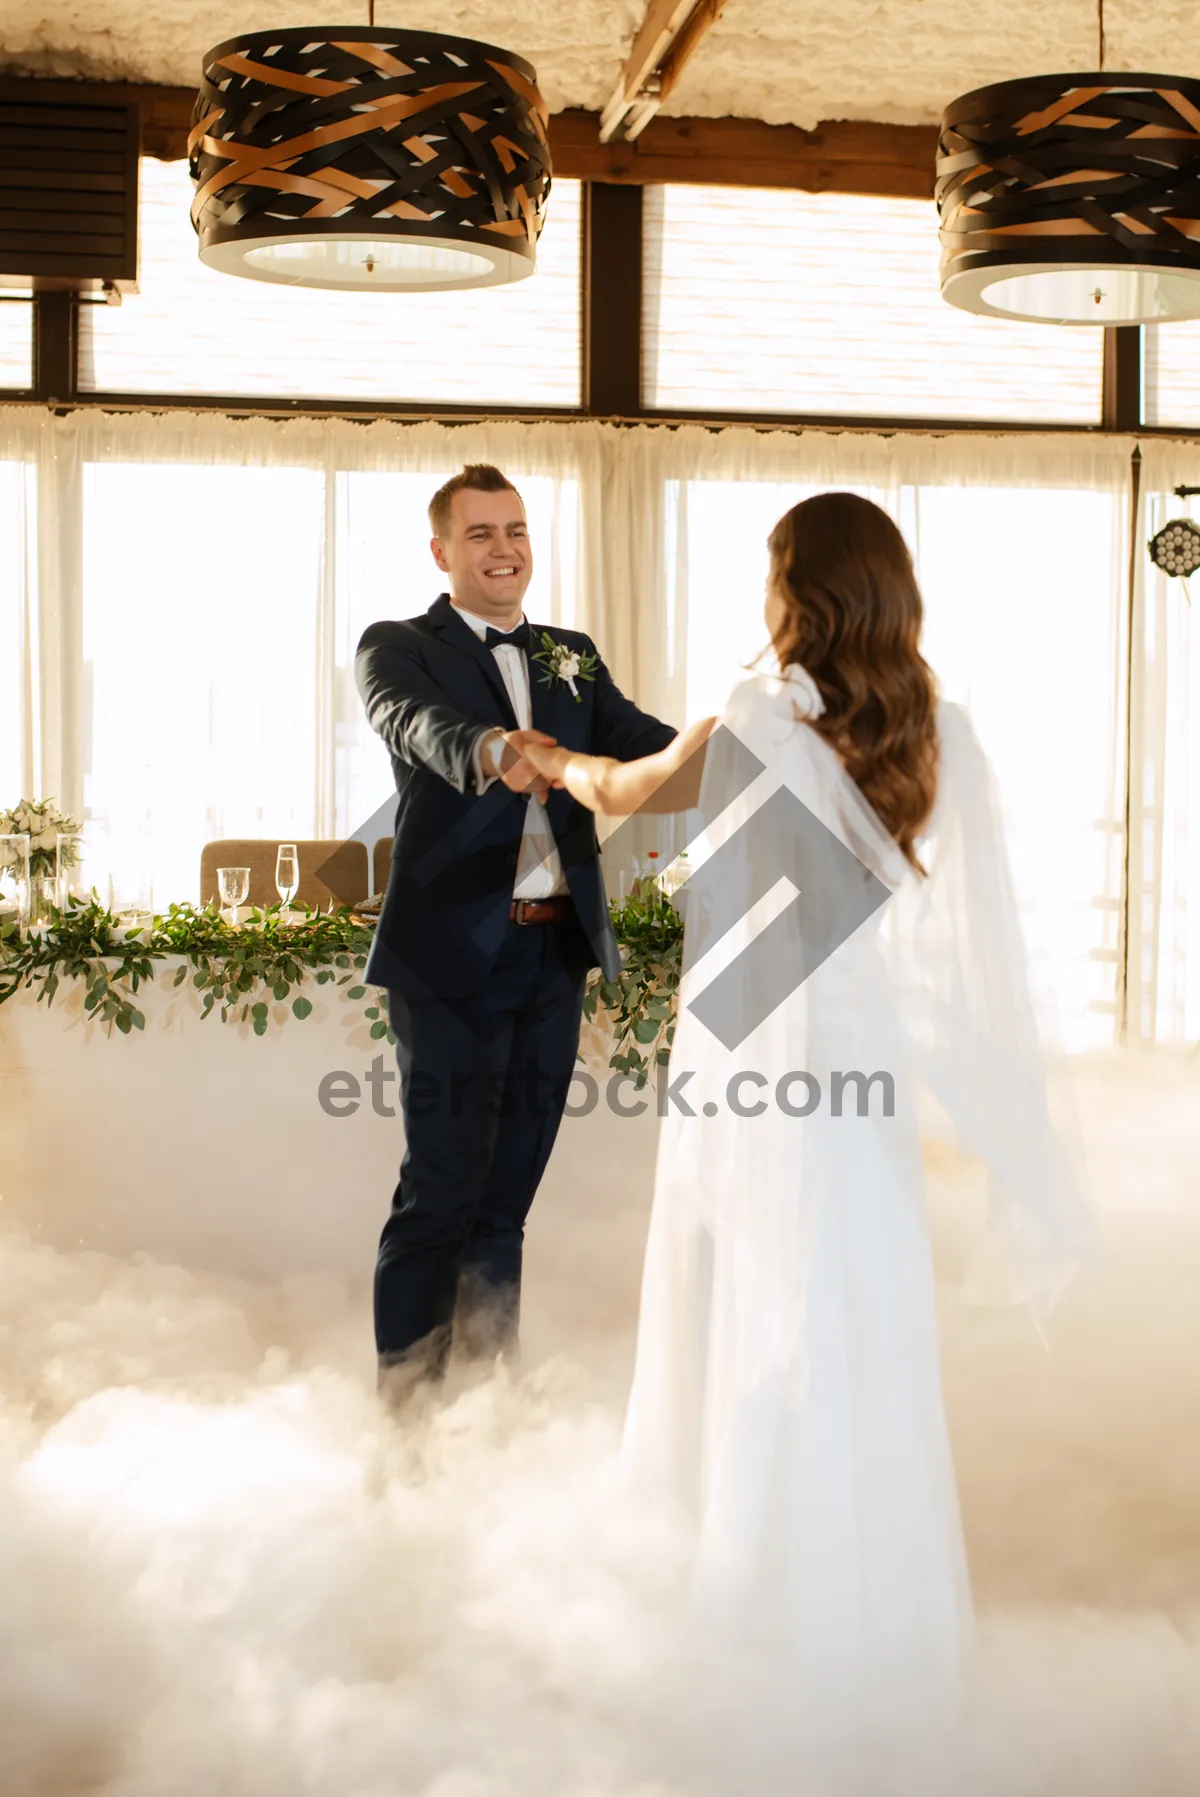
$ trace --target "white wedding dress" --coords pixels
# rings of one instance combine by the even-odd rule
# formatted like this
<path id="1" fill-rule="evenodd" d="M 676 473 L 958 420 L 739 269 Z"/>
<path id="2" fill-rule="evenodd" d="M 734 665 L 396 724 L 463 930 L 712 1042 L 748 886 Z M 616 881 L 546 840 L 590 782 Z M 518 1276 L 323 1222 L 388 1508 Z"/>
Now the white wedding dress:
<path id="1" fill-rule="evenodd" d="M 696 1534 L 694 1605 L 720 1637 L 758 1644 L 791 1681 L 798 1706 L 827 1727 L 840 1715 L 853 1727 L 869 1712 L 916 1719 L 954 1699 L 972 1635 L 972 1603 L 941 1389 L 917 1091 L 932 1089 L 963 1146 L 984 1160 L 991 1174 L 992 1226 L 1019 1294 L 1044 1311 L 1084 1248 L 1089 1227 L 1070 1165 L 1051 1123 L 991 773 L 962 711 L 942 705 L 938 806 L 919 851 L 930 876 L 918 880 L 827 744 L 806 722 L 822 705 L 810 677 L 794 668 L 737 687 L 721 720 L 764 769 L 733 802 L 729 759 L 710 744 L 701 803 L 712 850 L 724 843 L 719 888 L 694 874 L 685 899 L 685 962 L 669 1080 L 691 1074 L 662 1124 L 624 1455 L 634 1476 L 685 1505 Z M 781 786 L 794 795 L 891 895 L 787 997 L 790 972 L 828 922 L 830 885 L 845 875 L 846 856 L 806 841 L 798 901 L 778 880 L 779 840 L 743 825 Z M 732 1048 L 718 1038 L 693 1008 L 711 980 L 769 923 L 774 1009 Z M 895 1114 L 884 1116 L 882 1080 L 869 1087 L 866 1117 L 851 1083 L 835 1116 L 832 1073 L 891 1073 Z M 819 1082 L 820 1101 L 804 1116 L 787 1115 L 775 1098 L 779 1078 L 803 1070 Z M 812 1084 L 794 1079 L 783 1094 L 795 1110 L 811 1102 Z M 741 1072 L 740 1105 L 766 1108 L 740 1117 L 729 1104 L 729 1078 Z"/>

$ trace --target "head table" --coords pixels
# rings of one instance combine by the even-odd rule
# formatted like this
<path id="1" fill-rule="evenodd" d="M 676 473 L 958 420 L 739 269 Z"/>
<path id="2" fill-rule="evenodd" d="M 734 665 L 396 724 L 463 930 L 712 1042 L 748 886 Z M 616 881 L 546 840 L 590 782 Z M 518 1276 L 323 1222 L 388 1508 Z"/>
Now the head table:
<path id="1" fill-rule="evenodd" d="M 282 1001 L 260 984 L 238 1003 L 205 1011 L 207 985 L 196 985 L 196 956 L 165 954 L 130 995 L 139 1017 L 122 1029 L 111 1014 L 121 961 L 93 956 L 86 975 L 61 973 L 49 1003 L 41 982 L 10 991 L 0 1002 L 0 1195 L 5 1221 L 29 1229 L 56 1247 L 131 1254 L 267 1278 L 315 1272 L 338 1275 L 364 1292 L 364 1344 L 370 1327 L 365 1293 L 404 1146 L 394 1054 L 378 1009 L 382 995 L 354 984 L 354 965 L 336 975 L 300 965 Z M 529 1282 L 562 1288 L 564 1305 L 586 1312 L 591 1291 L 620 1289 L 633 1313 L 659 1124 L 653 1085 L 641 1115 L 620 1117 L 606 1100 L 611 1081 L 619 1104 L 630 1105 L 632 1084 L 607 1070 L 608 1038 L 602 1021 L 584 1031 L 596 1100 L 577 1082 L 534 1210 L 529 1233 Z M 98 972 L 115 983 L 88 1009 Z"/>

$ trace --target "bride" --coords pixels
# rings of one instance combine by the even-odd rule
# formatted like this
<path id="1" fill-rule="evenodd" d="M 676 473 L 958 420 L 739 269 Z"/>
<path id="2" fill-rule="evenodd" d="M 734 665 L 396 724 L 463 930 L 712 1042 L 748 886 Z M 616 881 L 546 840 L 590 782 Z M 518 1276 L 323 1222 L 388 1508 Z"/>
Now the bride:
<path id="1" fill-rule="evenodd" d="M 767 1650 L 814 1721 L 862 1724 L 869 1709 L 914 1719 L 955 1696 L 972 1636 L 972 1602 L 939 1373 L 931 1250 L 922 1196 L 927 1097 L 989 1174 L 991 1239 L 1012 1290 L 1043 1316 L 1086 1244 L 1087 1220 L 1069 1162 L 1051 1121 L 991 772 L 962 709 L 940 702 L 919 646 L 923 605 L 901 532 L 880 508 L 850 493 L 827 493 L 795 506 L 772 530 L 765 620 L 780 672 L 740 682 L 721 717 L 696 723 L 662 753 L 628 764 L 547 747 L 526 751 L 545 776 L 599 813 L 700 808 L 707 856 L 684 888 L 685 955 L 659 1151 L 625 1451 L 634 1475 L 685 1505 L 696 1529 L 694 1603 L 717 1626 Z"/>

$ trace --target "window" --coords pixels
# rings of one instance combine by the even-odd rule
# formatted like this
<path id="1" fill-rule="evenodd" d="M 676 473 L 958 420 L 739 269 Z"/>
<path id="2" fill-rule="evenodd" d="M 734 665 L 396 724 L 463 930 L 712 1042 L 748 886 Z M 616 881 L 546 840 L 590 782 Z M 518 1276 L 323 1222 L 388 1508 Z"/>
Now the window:
<path id="1" fill-rule="evenodd" d="M 156 904 L 198 896 L 200 848 L 210 839 L 233 836 L 293 839 L 347 836 L 395 795 L 388 755 L 366 721 L 354 682 L 354 650 L 367 623 L 423 613 L 445 585 L 429 553 L 428 500 L 444 474 L 279 466 L 91 459 L 84 463 L 82 683 L 80 727 L 84 753 L 85 876 L 104 894 L 109 871 L 152 887 Z M 531 616 L 549 622 L 571 621 L 578 574 L 579 486 L 576 479 L 527 474 L 509 464 L 527 506 L 536 567 L 527 603 Z M 19 639 L 18 593 L 10 605 L 0 564 L 0 629 Z M 16 476 L 9 495 L 0 462 L 0 528 L 21 500 Z M 12 755 L 0 731 L 0 774 Z"/>
<path id="2" fill-rule="evenodd" d="M 942 302 L 939 291 L 936 216 L 932 202 L 862 196 L 678 186 L 646 190 L 643 403 L 661 409 L 1098 424 L 1102 391 L 1102 331 L 1031 326 L 968 315 Z"/>
<path id="3" fill-rule="evenodd" d="M 18 391 L 31 389 L 33 382 L 33 306 L 30 300 L 4 299 L 0 304 L 0 389 Z"/>
<path id="4" fill-rule="evenodd" d="M 141 166 L 140 291 L 118 307 L 87 307 L 80 318 L 80 386 L 83 391 L 497 404 L 575 406 L 580 402 L 580 183 L 556 181 L 534 276 L 512 286 L 464 293 L 356 295 L 281 287 L 216 273 L 200 263 L 188 213 L 192 192 L 186 164 L 144 159 Z"/>
<path id="5" fill-rule="evenodd" d="M 1124 495 L 1100 491 L 923 487 L 917 498 L 916 560 L 927 611 L 926 652 L 947 698 L 966 705 L 993 766 L 1004 805 L 1017 889 L 1034 966 L 1051 990 L 1069 1048 L 1111 1046 L 1117 1008 L 1123 789 L 1115 740 L 1125 582 Z"/>
<path id="6" fill-rule="evenodd" d="M 1174 426 L 1187 429 L 1200 428 L 1200 325 L 1200 321 L 1146 327 L 1144 334 L 1145 393 L 1143 410 L 1145 423 L 1151 426 Z"/>
<path id="7" fill-rule="evenodd" d="M 108 463 L 89 463 L 84 470 L 83 652 L 86 705 L 85 815 L 86 875 L 103 892 L 108 869 L 152 877 L 156 904 L 197 894 L 201 844 L 213 837 L 275 835 L 284 840 L 311 835 L 316 745 L 316 664 L 323 514 L 323 475 L 307 468 Z M 214 531 L 220 547 L 215 561 L 202 546 Z"/>

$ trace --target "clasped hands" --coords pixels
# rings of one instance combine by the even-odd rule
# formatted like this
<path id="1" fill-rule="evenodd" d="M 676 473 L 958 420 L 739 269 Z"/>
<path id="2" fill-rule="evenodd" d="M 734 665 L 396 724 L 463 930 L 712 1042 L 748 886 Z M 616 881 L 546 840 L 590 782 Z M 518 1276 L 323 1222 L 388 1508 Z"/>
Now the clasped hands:
<path id="1" fill-rule="evenodd" d="M 557 746 L 557 739 L 541 731 L 530 729 L 501 732 L 501 748 L 499 754 L 499 777 L 510 790 L 544 799 L 550 789 L 564 786 L 563 770 L 570 751 Z"/>

